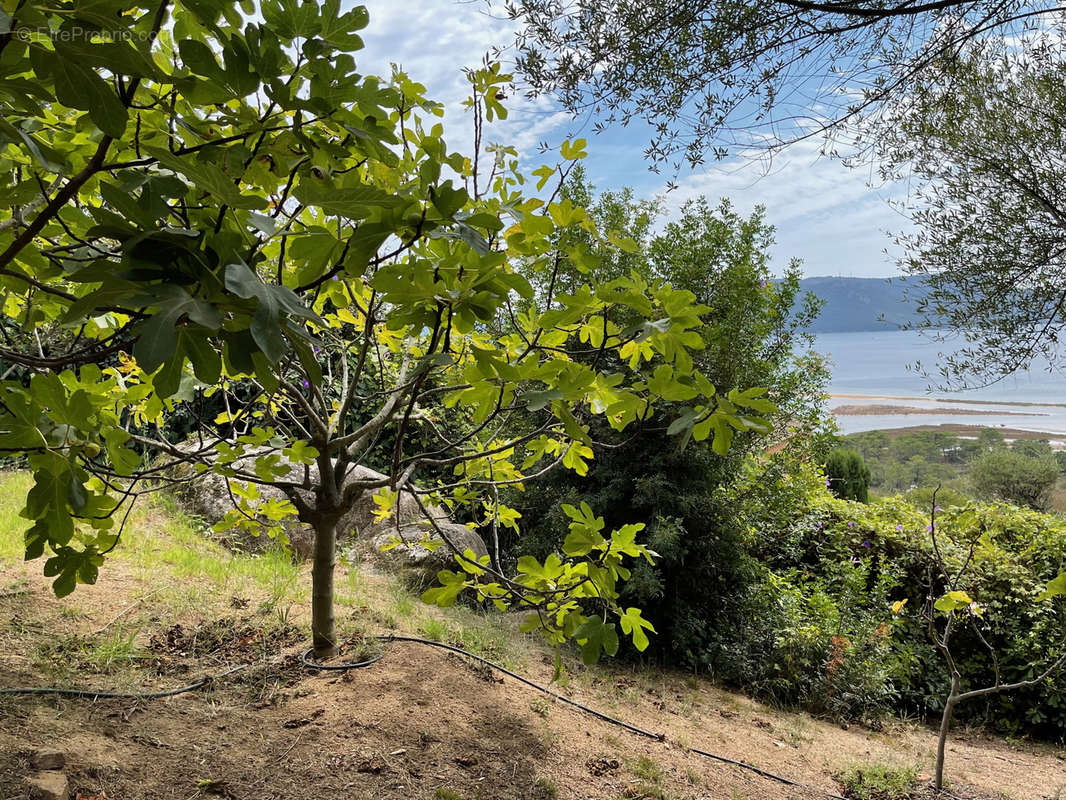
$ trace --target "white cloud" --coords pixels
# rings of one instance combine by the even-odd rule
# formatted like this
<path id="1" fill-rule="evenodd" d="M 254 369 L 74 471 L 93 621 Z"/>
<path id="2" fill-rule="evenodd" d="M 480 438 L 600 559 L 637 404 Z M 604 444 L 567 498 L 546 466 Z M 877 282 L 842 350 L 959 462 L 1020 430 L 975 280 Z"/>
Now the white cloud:
<path id="1" fill-rule="evenodd" d="M 738 159 L 680 178 L 678 188 L 666 196 L 667 208 L 676 210 L 684 199 L 704 194 L 714 201 L 728 196 L 741 211 L 750 212 L 758 203 L 766 207 L 768 220 L 778 228 L 774 262 L 780 269 L 793 257 L 802 258 L 806 275 L 837 274 L 878 277 L 895 272 L 894 259 L 882 251 L 893 246 L 888 232 L 907 228 L 906 220 L 890 208 L 886 200 L 900 195 L 894 188 L 871 189 L 871 175 L 820 155 L 820 141 L 813 139 L 797 144 L 778 156 L 765 176 L 760 164 Z M 485 54 L 513 41 L 514 23 L 490 16 L 481 0 L 365 0 L 371 19 L 359 65 L 362 72 L 388 75 L 392 63 L 400 64 L 413 79 L 426 85 L 430 97 L 446 104 L 445 131 L 451 146 L 468 152 L 473 144 L 469 116 L 460 105 L 469 92 L 462 68 L 479 66 Z M 630 185 L 646 196 L 665 191 L 664 179 L 649 173 L 642 155 L 651 133 L 642 123 L 597 136 L 588 132 L 588 120 L 574 121 L 544 97 L 531 102 L 518 94 L 508 99 L 509 119 L 488 129 L 487 140 L 511 143 L 534 165 L 542 160 L 535 150 L 543 139 L 554 147 L 571 134 L 589 138 L 588 174 L 600 190 Z M 509 53 L 500 55 L 506 67 Z"/>
<path id="2" fill-rule="evenodd" d="M 511 21 L 490 16 L 481 0 L 422 0 L 416 3 L 380 0 L 366 0 L 371 22 L 363 36 L 366 46 L 359 64 L 361 71 L 388 76 L 392 64 L 397 64 L 414 80 L 426 86 L 428 97 L 445 105 L 445 130 L 450 144 L 466 152 L 472 147 L 472 129 L 469 115 L 461 104 L 471 91 L 463 70 L 480 66 L 485 56 L 513 41 L 515 28 Z M 515 146 L 519 152 L 532 158 L 539 143 L 546 139 L 556 146 L 564 139 L 571 119 L 546 98 L 529 100 L 517 93 L 504 101 L 509 113 L 508 119 L 493 123 L 486 131 L 487 142 L 501 142 Z M 508 69 L 508 58 L 505 52 L 495 57 Z"/>
<path id="3" fill-rule="evenodd" d="M 749 213 L 758 205 L 765 206 L 767 219 L 777 230 L 774 264 L 780 269 L 792 258 L 801 258 L 805 275 L 883 276 L 896 272 L 895 261 L 899 254 L 892 242 L 892 234 L 908 227 L 907 220 L 889 206 L 889 200 L 900 197 L 899 187 L 874 185 L 877 177 L 867 170 L 846 167 L 840 162 L 820 154 L 820 142 L 812 139 L 800 142 L 775 156 L 770 169 L 741 156 L 678 180 L 678 188 L 666 195 L 668 214 L 679 208 L 686 200 L 703 194 L 713 201 L 726 196 L 744 213 Z"/>

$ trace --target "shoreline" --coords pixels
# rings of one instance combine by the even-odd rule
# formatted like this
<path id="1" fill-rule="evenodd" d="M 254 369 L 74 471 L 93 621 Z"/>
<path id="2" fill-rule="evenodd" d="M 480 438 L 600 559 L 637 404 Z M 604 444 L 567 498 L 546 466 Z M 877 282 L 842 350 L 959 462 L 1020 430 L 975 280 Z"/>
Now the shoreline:
<path id="1" fill-rule="evenodd" d="M 835 416 L 861 417 L 866 416 L 920 415 L 933 416 L 989 416 L 987 411 L 977 409 L 948 407 L 940 408 L 931 408 L 889 404 L 868 404 L 864 405 L 840 405 L 829 410 Z M 999 417 L 1014 416 L 1021 417 L 1049 417 L 1049 413 L 1016 411 L 997 411 L 994 416 Z"/>
<path id="2" fill-rule="evenodd" d="M 1031 402 L 1025 401 L 1000 401 L 953 398 L 880 395 L 841 393 L 829 393 L 829 399 L 880 400 L 886 400 L 939 403 L 952 403 L 983 406 L 1003 406 L 1049 408 L 1066 408 L 1066 402 L 1062 403 Z M 938 410 L 925 410 L 929 413 L 944 413 Z"/>

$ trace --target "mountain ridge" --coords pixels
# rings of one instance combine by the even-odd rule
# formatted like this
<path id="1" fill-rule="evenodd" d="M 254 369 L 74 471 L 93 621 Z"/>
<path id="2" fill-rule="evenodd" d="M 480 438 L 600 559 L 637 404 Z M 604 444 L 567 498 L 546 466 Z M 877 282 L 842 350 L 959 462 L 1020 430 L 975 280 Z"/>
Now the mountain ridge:
<path id="1" fill-rule="evenodd" d="M 806 329 L 814 333 L 859 332 L 895 330 L 923 319 L 916 309 L 918 301 L 927 291 L 920 281 L 906 276 L 894 276 L 890 278 L 860 278 L 836 276 L 815 276 L 801 279 L 798 300 L 794 308 L 798 310 L 803 296 L 809 292 L 825 300 L 820 314 Z"/>

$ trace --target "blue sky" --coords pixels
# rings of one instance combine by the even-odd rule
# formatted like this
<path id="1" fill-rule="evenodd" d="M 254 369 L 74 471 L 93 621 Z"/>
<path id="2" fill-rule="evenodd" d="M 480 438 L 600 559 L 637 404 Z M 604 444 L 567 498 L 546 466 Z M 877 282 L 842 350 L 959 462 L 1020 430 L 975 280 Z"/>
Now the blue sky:
<path id="1" fill-rule="evenodd" d="M 897 254 L 890 234 L 906 228 L 906 220 L 887 203 L 891 189 L 870 186 L 871 172 L 847 167 L 818 154 L 820 141 L 801 142 L 776 157 L 770 166 L 736 158 L 680 175 L 678 188 L 667 194 L 667 176 L 651 173 L 641 155 L 650 138 L 642 127 L 616 128 L 597 136 L 587 120 L 574 120 L 545 98 L 530 102 L 516 96 L 507 103 L 511 114 L 506 122 L 490 129 L 489 138 L 516 145 L 533 166 L 539 163 L 537 144 L 544 140 L 554 147 L 569 136 L 585 136 L 589 141 L 586 169 L 598 189 L 631 186 L 643 197 L 663 196 L 668 214 L 689 198 L 703 194 L 714 200 L 727 196 L 744 212 L 761 203 L 778 231 L 773 263 L 779 270 L 792 258 L 802 259 L 804 274 L 876 277 L 894 274 Z M 462 67 L 479 65 L 483 55 L 494 47 L 510 43 L 513 23 L 487 15 L 482 0 L 363 0 L 371 15 L 370 27 L 362 33 L 366 46 L 360 57 L 360 71 L 387 75 L 390 63 L 398 63 L 412 78 L 428 86 L 430 96 L 446 104 L 445 129 L 451 146 L 463 150 L 461 138 L 470 125 L 460 103 L 468 93 Z"/>

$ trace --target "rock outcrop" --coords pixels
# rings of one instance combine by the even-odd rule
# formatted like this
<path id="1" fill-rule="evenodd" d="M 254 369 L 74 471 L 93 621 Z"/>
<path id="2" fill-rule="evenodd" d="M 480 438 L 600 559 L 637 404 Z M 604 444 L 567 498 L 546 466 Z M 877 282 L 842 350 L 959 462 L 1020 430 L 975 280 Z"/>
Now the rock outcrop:
<path id="1" fill-rule="evenodd" d="M 363 555 L 397 568 L 412 568 L 433 573 L 455 565 L 451 549 L 440 540 L 433 523 L 442 531 L 447 539 L 461 551 L 470 549 L 479 556 L 488 554 L 484 542 L 476 532 L 451 520 L 442 508 L 427 505 L 428 518 L 410 491 L 401 491 L 393 517 L 375 523 L 372 490 L 363 493 L 351 509 L 338 523 L 338 541 L 340 548 L 351 547 Z M 194 476 L 190 470 L 184 477 L 189 479 L 175 491 L 183 509 L 212 525 L 223 519 L 234 506 L 225 477 L 212 473 Z M 314 535 L 311 528 L 292 517 L 285 521 L 283 527 L 295 555 L 300 558 L 308 558 L 313 550 Z M 222 533 L 221 538 L 236 549 L 261 550 L 269 543 L 269 537 Z M 363 466 L 354 466 L 349 471 L 345 483 L 363 480 L 383 480 L 387 476 Z M 285 498 L 280 489 L 260 485 L 259 490 L 264 501 Z M 304 465 L 292 464 L 289 468 L 290 479 L 303 481 Z M 248 456 L 236 465 L 251 472 L 255 456 Z M 419 543 L 427 538 L 442 545 L 432 550 Z M 382 548 L 398 537 L 403 543 L 382 553 Z M 317 466 L 311 464 L 308 468 L 312 482 L 317 480 Z"/>

